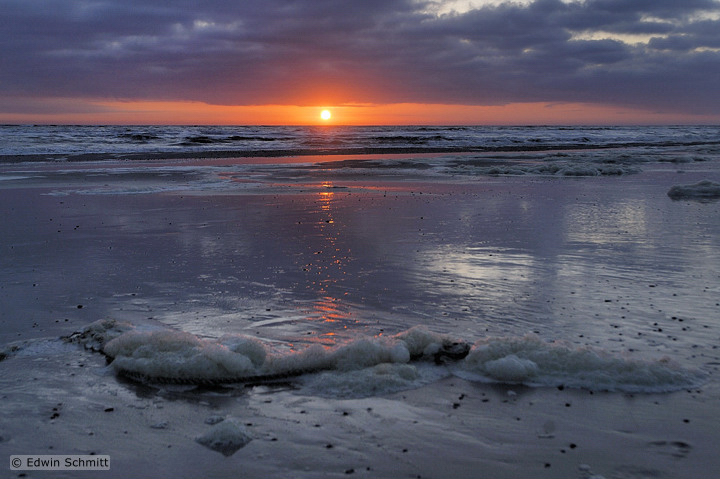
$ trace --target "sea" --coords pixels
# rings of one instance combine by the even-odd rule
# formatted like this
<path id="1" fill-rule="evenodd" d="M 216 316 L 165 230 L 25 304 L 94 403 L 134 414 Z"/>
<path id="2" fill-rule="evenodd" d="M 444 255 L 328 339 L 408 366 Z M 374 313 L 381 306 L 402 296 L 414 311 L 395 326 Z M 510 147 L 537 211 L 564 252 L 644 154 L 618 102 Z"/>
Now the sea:
<path id="1" fill-rule="evenodd" d="M 2 359 L 24 351 L 47 351 L 48 340 L 104 353 L 116 374 L 142 382 L 165 384 L 235 384 L 290 376 L 307 379 L 307 390 L 338 397 L 377 394 L 413 387 L 453 374 L 473 381 L 643 392 L 671 391 L 700 385 L 717 362 L 720 272 L 720 126 L 697 126 L 135 126 L 0 125 L 0 182 L 5 220 L 2 225 Z"/>
<path id="2" fill-rule="evenodd" d="M 3 161 L 74 161 L 121 158 L 136 159 L 206 156 L 241 157 L 272 156 L 276 157 L 315 154 L 418 153 L 549 151 L 645 148 L 662 156 L 663 150 L 684 147 L 694 149 L 718 146 L 720 131 L 718 126 L 624 126 L 619 127 L 599 126 L 283 126 L 159 126 L 0 125 L 0 156 Z"/>

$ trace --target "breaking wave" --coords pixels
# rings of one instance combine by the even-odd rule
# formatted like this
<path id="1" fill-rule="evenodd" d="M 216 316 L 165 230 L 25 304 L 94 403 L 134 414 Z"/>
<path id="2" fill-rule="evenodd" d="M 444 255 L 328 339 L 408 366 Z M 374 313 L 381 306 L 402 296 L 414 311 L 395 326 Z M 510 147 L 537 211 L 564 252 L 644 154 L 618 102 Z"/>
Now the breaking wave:
<path id="1" fill-rule="evenodd" d="M 333 127 L 267 126 L 133 126 L 0 125 L 0 162 L 73 160 L 78 161 L 103 161 L 109 159 L 185 158 L 190 157 L 286 156 L 292 154 L 349 154 L 407 152 L 469 151 L 484 152 L 600 150 L 638 148 L 656 151 L 681 147 L 685 149 L 696 147 L 716 149 L 718 145 L 717 127 L 688 126 L 682 127 L 524 127 L 452 126 L 423 127 L 419 126 L 337 126 Z"/>

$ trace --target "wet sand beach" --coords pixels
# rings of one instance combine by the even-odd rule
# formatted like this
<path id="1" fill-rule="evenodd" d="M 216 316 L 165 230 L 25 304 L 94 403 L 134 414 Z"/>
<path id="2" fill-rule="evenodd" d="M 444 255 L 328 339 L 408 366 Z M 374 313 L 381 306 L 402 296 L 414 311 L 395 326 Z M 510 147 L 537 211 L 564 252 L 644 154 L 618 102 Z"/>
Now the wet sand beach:
<path id="1" fill-rule="evenodd" d="M 720 397 L 718 386 L 720 295 L 720 212 L 717 201 L 673 200 L 666 194 L 672 186 L 719 178 L 713 164 L 656 164 L 636 174 L 593 177 L 505 176 L 437 177 L 394 160 L 392 171 L 349 164 L 247 167 L 247 163 L 191 161 L 135 164 L 116 162 L 65 166 L 42 164 L 5 165 L 0 186 L 2 269 L 2 330 L 0 450 L 5 454 L 108 454 L 112 469 L 93 472 L 26 471 L 22 477 L 487 477 L 578 478 L 711 477 L 720 472 L 716 451 Z M 513 382 L 427 361 L 404 363 L 393 369 L 339 369 L 261 384 L 210 386 L 141 384 L 119 377 L 105 356 L 65 338 L 106 317 L 131 325 L 140 331 L 167 329 L 212 342 L 229 335 L 249 336 L 288 355 L 315 345 L 332 349 L 365 338 L 391 338 L 416 326 L 472 343 L 502 344 L 510 338 L 538 338 L 544 356 L 562 353 L 578 359 L 590 349 L 616 368 L 600 379 L 564 364 L 549 372 L 536 356 L 537 375 Z M 250 440 L 227 456 L 197 441 L 223 423 Z M 613 382 L 624 366 L 642 369 L 638 364 L 682 374 L 687 383 L 672 383 L 645 375 L 639 383 Z M 18 471 L 5 470 L 4 477 L 20 477 Z"/>

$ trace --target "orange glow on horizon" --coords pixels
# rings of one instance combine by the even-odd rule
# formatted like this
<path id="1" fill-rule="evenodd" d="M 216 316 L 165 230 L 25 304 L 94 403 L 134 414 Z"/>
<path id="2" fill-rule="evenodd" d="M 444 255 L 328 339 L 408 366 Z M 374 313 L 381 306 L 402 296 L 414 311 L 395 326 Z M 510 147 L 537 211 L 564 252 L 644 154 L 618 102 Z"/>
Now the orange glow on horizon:
<path id="1" fill-rule="evenodd" d="M 647 111 L 622 107 L 574 103 L 518 103 L 488 106 L 408 103 L 388 104 L 343 104 L 324 107 L 289 105 L 260 105 L 240 106 L 214 105 L 198 102 L 121 101 L 94 101 L 79 99 L 65 99 L 64 105 L 73 105 L 87 113 L 44 113 L 40 114 L 0 113 L 0 123 L 71 124 L 124 124 L 131 125 L 154 124 L 211 125 L 327 125 L 331 117 L 333 125 L 553 125 L 716 124 L 720 123 L 720 115 L 688 115 Z"/>

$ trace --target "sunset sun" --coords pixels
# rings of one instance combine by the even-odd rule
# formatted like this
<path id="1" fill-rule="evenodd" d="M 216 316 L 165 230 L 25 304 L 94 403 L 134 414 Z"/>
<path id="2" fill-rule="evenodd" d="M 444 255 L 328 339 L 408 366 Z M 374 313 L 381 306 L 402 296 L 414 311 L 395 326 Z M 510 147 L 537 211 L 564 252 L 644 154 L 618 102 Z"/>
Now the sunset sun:
<path id="1" fill-rule="evenodd" d="M 326 109 L 324 110 L 322 110 L 322 112 L 320 114 L 321 119 L 326 121 L 330 119 L 332 115 L 330 111 Z"/>

